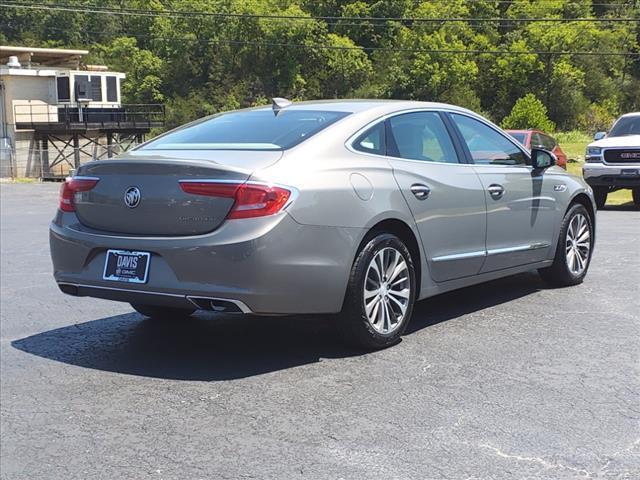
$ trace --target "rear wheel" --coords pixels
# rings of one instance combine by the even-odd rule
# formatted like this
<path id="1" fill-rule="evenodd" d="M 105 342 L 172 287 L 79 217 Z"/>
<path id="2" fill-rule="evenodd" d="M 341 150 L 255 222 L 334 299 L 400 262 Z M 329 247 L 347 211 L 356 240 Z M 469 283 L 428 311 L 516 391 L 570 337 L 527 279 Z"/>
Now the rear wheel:
<path id="1" fill-rule="evenodd" d="M 580 204 L 574 204 L 567 212 L 563 220 L 561 228 L 553 264 L 549 267 L 539 270 L 539 274 L 547 282 L 557 286 L 568 286 L 582 283 L 589 267 L 592 251 L 594 235 L 592 219 L 584 206 Z"/>
<path id="2" fill-rule="evenodd" d="M 416 284 L 414 266 L 410 252 L 402 241 L 392 234 L 383 233 L 375 236 L 362 248 L 353 265 L 342 311 L 338 316 L 338 326 L 346 340 L 352 344 L 369 349 L 383 348 L 397 343 L 405 330 L 411 316 L 416 294 Z"/>
<path id="3" fill-rule="evenodd" d="M 186 309 L 171 307 L 163 307 L 131 303 L 131 306 L 139 313 L 147 317 L 154 318 L 152 319 L 169 320 L 178 319 L 187 317 L 195 312 L 195 309 Z"/>
<path id="4" fill-rule="evenodd" d="M 594 196 L 597 208 L 600 209 L 605 206 L 609 190 L 608 187 L 593 187 Z"/>
<path id="5" fill-rule="evenodd" d="M 633 201 L 636 206 L 640 206 L 640 187 L 637 187 L 632 189 L 632 195 Z"/>

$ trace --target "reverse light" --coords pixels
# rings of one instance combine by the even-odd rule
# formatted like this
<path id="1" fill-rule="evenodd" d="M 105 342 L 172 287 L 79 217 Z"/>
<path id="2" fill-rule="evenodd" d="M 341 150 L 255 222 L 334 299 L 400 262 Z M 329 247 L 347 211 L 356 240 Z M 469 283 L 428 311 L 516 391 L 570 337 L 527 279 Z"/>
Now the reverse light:
<path id="1" fill-rule="evenodd" d="M 235 198 L 234 203 L 226 218 L 231 219 L 253 218 L 272 215 L 280 212 L 291 198 L 291 191 L 285 188 L 266 184 L 209 182 L 183 181 L 179 182 L 183 191 L 191 194 L 225 198 Z"/>
<path id="2" fill-rule="evenodd" d="M 75 177 L 68 177 L 60 188 L 59 209 L 65 212 L 75 212 L 75 197 L 76 193 L 81 192 L 88 191 L 94 188 L 98 182 L 100 178 L 90 177 L 84 177 L 79 176 Z"/>

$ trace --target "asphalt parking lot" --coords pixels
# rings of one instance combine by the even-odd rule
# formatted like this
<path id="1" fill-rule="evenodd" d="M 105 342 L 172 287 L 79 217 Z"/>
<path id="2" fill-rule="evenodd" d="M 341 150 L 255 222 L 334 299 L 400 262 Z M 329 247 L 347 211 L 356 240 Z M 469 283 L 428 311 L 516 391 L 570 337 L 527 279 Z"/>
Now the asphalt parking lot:
<path id="1" fill-rule="evenodd" d="M 57 203 L 57 184 L 1 184 L 1 242 L 1 478 L 6 479 L 316 479 L 483 479 L 640 478 L 640 212 L 622 208 L 598 212 L 598 239 L 590 273 L 582 286 L 549 290 L 532 272 L 419 302 L 407 335 L 397 347 L 374 353 L 353 352 L 337 343 L 324 318 L 249 318 L 204 314 L 182 323 L 161 323 L 144 319 L 125 304 L 62 295 L 51 278 L 47 229 Z"/>

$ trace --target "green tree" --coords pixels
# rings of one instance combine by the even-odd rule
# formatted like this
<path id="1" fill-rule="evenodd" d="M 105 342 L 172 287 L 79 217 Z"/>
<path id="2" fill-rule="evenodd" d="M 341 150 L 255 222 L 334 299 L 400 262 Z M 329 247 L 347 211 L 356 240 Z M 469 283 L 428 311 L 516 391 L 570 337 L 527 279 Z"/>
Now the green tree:
<path id="1" fill-rule="evenodd" d="M 542 130 L 546 132 L 553 132 L 555 129 L 555 125 L 547 116 L 547 110 L 543 103 L 532 94 L 528 94 L 517 100 L 508 116 L 504 118 L 501 124 L 502 128 L 509 129 L 523 129 L 534 128 Z"/>

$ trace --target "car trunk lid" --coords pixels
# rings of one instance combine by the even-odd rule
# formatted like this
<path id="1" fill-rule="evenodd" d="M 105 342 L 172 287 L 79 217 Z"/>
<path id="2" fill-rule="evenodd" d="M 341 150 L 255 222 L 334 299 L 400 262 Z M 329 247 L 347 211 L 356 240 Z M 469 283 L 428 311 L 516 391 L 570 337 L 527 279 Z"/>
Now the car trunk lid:
<path id="1" fill-rule="evenodd" d="M 83 165 L 77 175 L 99 178 L 98 183 L 92 190 L 77 194 L 75 200 L 76 213 L 80 222 L 89 228 L 121 234 L 172 236 L 204 234 L 215 230 L 224 220 L 234 203 L 234 199 L 190 194 L 183 191 L 180 186 L 180 180 L 211 180 L 242 183 L 247 180 L 254 171 L 276 162 L 282 155 L 282 151 L 215 151 L 199 152 L 158 151 L 151 153 L 132 152 L 118 159 L 96 161 Z"/>

